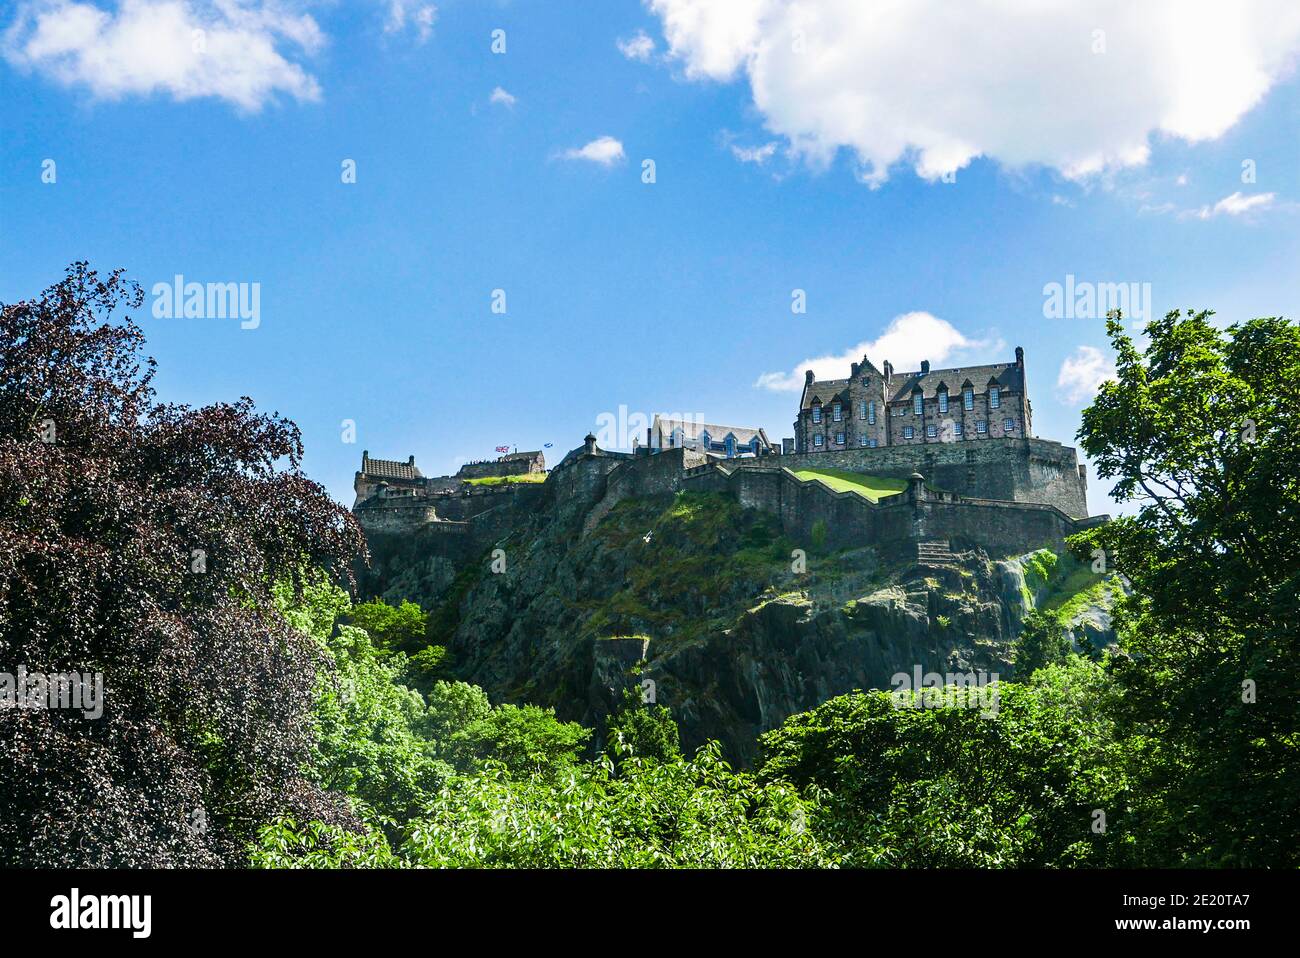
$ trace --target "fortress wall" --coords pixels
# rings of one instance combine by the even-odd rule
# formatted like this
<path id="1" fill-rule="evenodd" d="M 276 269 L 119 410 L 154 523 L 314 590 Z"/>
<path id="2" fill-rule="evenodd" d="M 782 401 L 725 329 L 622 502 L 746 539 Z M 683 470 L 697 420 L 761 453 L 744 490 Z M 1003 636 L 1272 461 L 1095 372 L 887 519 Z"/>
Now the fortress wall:
<path id="1" fill-rule="evenodd" d="M 830 468 L 903 479 L 918 471 L 933 485 L 969 497 L 1024 502 L 1038 502 L 1054 505 L 1074 518 L 1087 516 L 1086 484 L 1079 475 L 1076 450 L 1058 443 L 1034 438 L 989 438 L 977 440 L 852 449 L 780 456 L 780 465 L 792 470 Z M 736 459 L 734 469 L 770 468 L 769 464 Z"/>
<path id="2" fill-rule="evenodd" d="M 355 511 L 354 515 L 366 533 L 401 533 L 414 531 L 436 520 L 436 510 L 432 505 L 424 504 L 424 500 L 415 500 L 407 499 L 404 504 L 397 504 L 400 500 L 391 505 L 371 505 Z M 418 501 L 420 505 L 412 504 Z"/>
<path id="3" fill-rule="evenodd" d="M 545 497 L 541 483 L 529 483 L 498 486 L 471 487 L 449 496 L 436 496 L 430 500 L 441 518 L 459 521 L 467 521 L 480 514 L 503 505 L 514 505 L 521 508 L 528 508 Z"/>
<path id="4" fill-rule="evenodd" d="M 1082 526 L 1053 505 L 981 499 L 926 499 L 914 503 L 906 493 L 887 498 L 875 505 L 855 494 L 835 492 L 816 482 L 802 482 L 786 472 L 748 468 L 735 470 L 728 478 L 718 470 L 688 478 L 686 487 L 696 489 L 723 487 L 743 505 L 780 515 L 784 532 L 798 541 L 810 542 L 815 526 L 824 524 L 827 544 L 834 548 L 896 543 L 931 538 L 970 542 L 995 555 L 1016 554 L 1042 547 L 1061 548 L 1065 538 Z"/>

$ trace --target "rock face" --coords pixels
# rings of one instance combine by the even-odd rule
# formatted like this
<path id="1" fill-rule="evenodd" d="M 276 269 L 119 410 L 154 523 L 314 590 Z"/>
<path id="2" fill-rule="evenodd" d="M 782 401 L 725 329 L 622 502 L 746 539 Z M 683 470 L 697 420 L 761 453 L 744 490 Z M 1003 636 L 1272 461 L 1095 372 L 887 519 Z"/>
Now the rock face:
<path id="1" fill-rule="evenodd" d="M 1071 598 L 1069 626 L 1094 646 L 1110 642 L 1107 589 L 1094 604 L 1079 593 L 1100 581 L 1045 550 L 1016 558 L 995 559 L 958 543 L 908 559 L 883 558 L 871 547 L 829 552 L 785 538 L 776 519 L 714 492 L 627 499 L 595 519 L 584 509 L 541 511 L 499 543 L 495 571 L 490 554 L 461 563 L 437 554 L 439 541 L 371 543 L 376 562 L 362 587 L 391 601 L 411 599 L 432 610 L 429 640 L 448 647 L 458 677 L 482 686 L 494 700 L 552 705 L 561 717 L 601 729 L 621 685 L 642 683 L 657 703 L 671 707 L 687 750 L 716 738 L 734 763 L 752 764 L 758 734 L 779 725 L 785 718 L 855 689 L 890 688 L 894 673 L 1012 673 L 1012 646 L 1027 610 Z"/>

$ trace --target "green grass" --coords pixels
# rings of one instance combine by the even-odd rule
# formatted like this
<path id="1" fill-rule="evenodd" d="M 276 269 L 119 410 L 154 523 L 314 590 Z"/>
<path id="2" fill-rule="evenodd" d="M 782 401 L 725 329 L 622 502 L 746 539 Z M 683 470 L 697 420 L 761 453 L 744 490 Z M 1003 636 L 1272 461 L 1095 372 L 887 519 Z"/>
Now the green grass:
<path id="1" fill-rule="evenodd" d="M 795 476 L 801 480 L 818 479 L 838 492 L 845 491 L 857 492 L 874 502 L 907 491 L 907 480 L 871 476 L 837 469 L 805 469 L 794 472 Z"/>
<path id="2" fill-rule="evenodd" d="M 544 482 L 547 477 L 547 473 L 528 473 L 516 475 L 485 477 L 463 480 L 467 483 L 475 485 L 502 485 L 516 483 L 537 483 Z"/>

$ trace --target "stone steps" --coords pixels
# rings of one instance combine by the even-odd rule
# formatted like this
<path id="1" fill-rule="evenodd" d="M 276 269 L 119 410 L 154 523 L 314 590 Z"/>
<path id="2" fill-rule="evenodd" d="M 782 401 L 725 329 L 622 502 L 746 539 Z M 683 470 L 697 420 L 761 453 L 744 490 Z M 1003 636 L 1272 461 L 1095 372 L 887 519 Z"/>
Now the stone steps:
<path id="1" fill-rule="evenodd" d="M 956 559 L 951 552 L 949 540 L 927 540 L 916 542 L 917 564 L 922 565 L 938 565 L 943 566 L 956 564 Z"/>

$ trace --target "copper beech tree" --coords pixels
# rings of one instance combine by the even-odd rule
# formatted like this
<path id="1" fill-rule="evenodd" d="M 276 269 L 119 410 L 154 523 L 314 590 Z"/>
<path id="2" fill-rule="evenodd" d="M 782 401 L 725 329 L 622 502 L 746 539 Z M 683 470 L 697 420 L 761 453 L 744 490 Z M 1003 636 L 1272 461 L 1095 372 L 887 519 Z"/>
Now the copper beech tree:
<path id="1" fill-rule="evenodd" d="M 348 809 L 303 778 L 311 747 L 313 691 L 328 665 L 317 644 L 287 624 L 274 601 L 276 587 L 297 586 L 314 568 L 345 570 L 365 544 L 351 516 L 301 471 L 302 444 L 297 426 L 282 417 L 257 413 L 249 398 L 199 408 L 157 403 L 141 329 L 120 311 L 140 308 L 143 294 L 117 271 L 105 277 L 76 262 L 63 280 L 32 300 L 0 306 L 0 683 L 11 701 L 0 701 L 0 866 L 211 866 L 243 864 L 248 840 L 262 824 L 280 815 L 349 825 Z M 35 677 L 88 676 L 103 675 L 102 713 L 21 699 Z"/>

